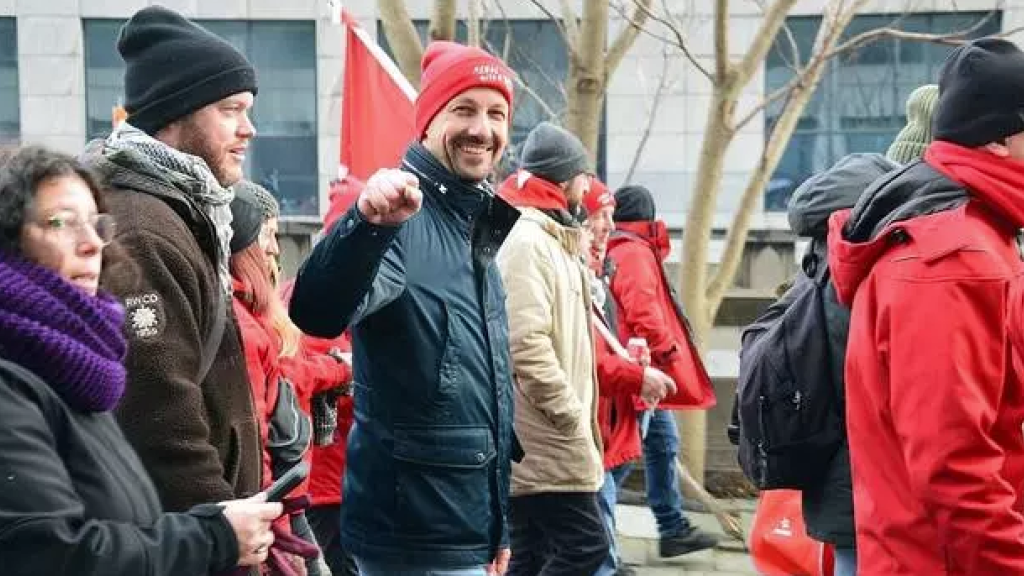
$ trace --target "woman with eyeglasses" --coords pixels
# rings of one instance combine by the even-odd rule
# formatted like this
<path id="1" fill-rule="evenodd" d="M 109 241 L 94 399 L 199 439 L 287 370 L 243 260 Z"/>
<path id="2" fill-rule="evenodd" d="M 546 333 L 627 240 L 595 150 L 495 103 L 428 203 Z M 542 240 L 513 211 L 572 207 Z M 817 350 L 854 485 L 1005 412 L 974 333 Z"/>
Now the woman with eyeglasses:
<path id="1" fill-rule="evenodd" d="M 269 524 L 281 514 L 281 505 L 262 502 L 263 497 L 198 506 L 186 513 L 163 514 L 154 486 L 111 414 L 125 388 L 123 309 L 115 299 L 97 291 L 104 251 L 113 237 L 115 222 L 105 212 L 97 180 L 73 158 L 35 146 L 0 153 L 0 565 L 5 576 L 102 574 L 106 576 L 199 576 L 263 562 L 274 537 Z"/>

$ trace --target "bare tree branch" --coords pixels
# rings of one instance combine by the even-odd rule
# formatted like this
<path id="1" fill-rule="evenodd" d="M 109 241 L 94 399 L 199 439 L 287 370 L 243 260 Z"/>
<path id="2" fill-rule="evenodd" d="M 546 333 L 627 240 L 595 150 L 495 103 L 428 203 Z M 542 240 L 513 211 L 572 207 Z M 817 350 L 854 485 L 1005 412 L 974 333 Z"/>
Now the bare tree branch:
<path id="1" fill-rule="evenodd" d="M 573 41 L 563 19 L 557 16 L 546 7 L 541 0 L 530 0 L 532 4 L 544 13 L 550 20 L 554 22 L 556 27 L 566 46 L 567 51 L 571 59 L 577 58 L 573 50 Z"/>
<path id="2" fill-rule="evenodd" d="M 513 79 L 516 85 L 540 106 L 543 112 L 547 115 L 549 120 L 555 120 L 559 118 L 559 115 L 542 96 L 526 83 L 519 74 L 515 74 Z M 510 30 L 506 35 L 505 42 L 502 53 L 506 55 L 503 59 L 507 61 L 507 54 L 510 51 L 511 43 L 509 39 L 512 36 Z M 488 41 L 484 39 L 486 49 L 493 53 L 499 53 L 493 45 Z"/>
<path id="3" fill-rule="evenodd" d="M 869 43 L 885 38 L 892 38 L 911 41 L 926 42 L 948 45 L 959 45 L 967 42 L 970 35 L 978 30 L 985 24 L 986 16 L 968 29 L 946 34 L 919 33 L 902 30 L 891 27 L 877 28 L 857 35 L 829 51 L 826 56 L 830 58 L 860 48 Z M 1024 31 L 1024 25 L 996 34 L 995 37 L 1006 37 Z"/>
<path id="4" fill-rule="evenodd" d="M 444 40 L 453 41 L 455 38 L 456 4 L 456 0 L 434 0 L 433 5 L 433 10 L 428 29 L 428 37 L 432 40 Z"/>
<path id="5" fill-rule="evenodd" d="M 729 11 L 728 0 L 717 0 L 715 5 L 714 16 L 714 27 L 713 34 L 715 69 L 715 77 L 717 82 L 724 82 L 731 69 L 730 61 L 728 31 Z"/>
<path id="6" fill-rule="evenodd" d="M 670 59 L 667 51 L 663 51 L 662 67 L 657 86 L 647 108 L 647 119 L 639 142 L 624 179 L 624 183 L 629 183 L 638 165 L 648 141 L 652 133 L 658 110 L 665 94 L 673 83 L 668 81 Z M 643 79 L 642 69 L 638 69 L 638 73 Z"/>
<path id="7" fill-rule="evenodd" d="M 674 41 L 660 35 L 655 34 L 642 26 L 637 26 L 640 31 L 667 44 L 676 46 L 696 69 L 710 81 L 714 80 L 711 73 L 696 57 L 688 48 L 688 44 L 683 36 L 679 26 L 664 17 L 660 16 L 649 10 L 647 10 L 645 14 L 647 18 L 661 24 L 669 30 L 675 37 Z M 619 16 L 629 21 L 633 25 L 639 24 L 631 19 L 631 16 L 626 14 L 624 10 L 620 7 L 616 7 Z M 644 10 L 644 4 L 639 0 L 632 0 L 638 10 Z"/>
<path id="8" fill-rule="evenodd" d="M 417 32 L 403 0 L 378 0 L 378 6 L 385 35 L 400 69 L 414 87 L 418 87 L 420 80 L 420 61 L 422 57 L 423 47 Z"/>
<path id="9" fill-rule="evenodd" d="M 802 85 L 804 81 L 805 70 L 797 70 L 793 77 L 784 85 L 768 94 L 755 105 L 743 116 L 735 122 L 734 127 L 736 131 L 740 130 L 775 101 L 787 95 L 794 89 Z"/>
<path id="10" fill-rule="evenodd" d="M 740 206 L 736 211 L 728 231 L 720 264 L 706 287 L 706 311 L 712 318 L 733 280 L 740 263 L 750 223 L 750 218 L 768 180 L 778 164 L 789 140 L 827 65 L 829 48 L 837 44 L 844 31 L 860 8 L 868 1 L 856 0 L 848 9 L 844 1 L 827 5 L 823 15 L 822 23 L 814 43 L 815 48 L 802 76 L 803 82 L 791 94 L 769 137 L 758 164 L 741 197 Z"/>
<path id="11" fill-rule="evenodd" d="M 569 46 L 570 50 L 578 50 L 583 39 L 580 36 L 580 29 L 575 11 L 569 0 L 560 0 L 560 4 L 562 15 L 562 19 L 570 44 Z"/>
<path id="12" fill-rule="evenodd" d="M 468 5 L 467 16 L 467 42 L 469 46 L 477 47 L 481 47 L 481 4 L 482 0 L 467 0 Z"/>
<path id="13" fill-rule="evenodd" d="M 646 21 L 650 6 L 653 0 L 634 0 L 636 6 L 632 17 L 627 20 L 625 25 L 608 49 L 605 59 L 606 73 L 606 78 L 610 77 L 618 67 L 625 55 L 636 40 Z"/>
<path id="14" fill-rule="evenodd" d="M 737 75 L 737 84 L 741 87 L 746 84 L 761 66 L 779 30 L 784 23 L 787 15 L 797 0 L 775 0 L 775 2 L 768 6 L 760 25 L 755 33 L 753 42 L 748 48 L 742 59 L 733 68 Z"/>

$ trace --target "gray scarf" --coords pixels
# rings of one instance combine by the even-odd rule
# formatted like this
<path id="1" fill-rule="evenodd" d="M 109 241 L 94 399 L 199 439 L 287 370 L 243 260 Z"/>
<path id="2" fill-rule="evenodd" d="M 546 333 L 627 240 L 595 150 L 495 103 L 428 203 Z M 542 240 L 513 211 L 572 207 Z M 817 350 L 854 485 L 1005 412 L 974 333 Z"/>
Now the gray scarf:
<path id="1" fill-rule="evenodd" d="M 192 198 L 209 217 L 215 226 L 219 244 L 218 272 L 225 292 L 230 294 L 232 285 L 229 266 L 232 215 L 229 206 L 234 197 L 234 192 L 228 187 L 221 186 L 203 159 L 177 150 L 155 139 L 124 121 L 104 142 L 104 155 L 120 152 L 130 152 L 151 162 L 155 175 L 183 190 L 188 190 Z"/>

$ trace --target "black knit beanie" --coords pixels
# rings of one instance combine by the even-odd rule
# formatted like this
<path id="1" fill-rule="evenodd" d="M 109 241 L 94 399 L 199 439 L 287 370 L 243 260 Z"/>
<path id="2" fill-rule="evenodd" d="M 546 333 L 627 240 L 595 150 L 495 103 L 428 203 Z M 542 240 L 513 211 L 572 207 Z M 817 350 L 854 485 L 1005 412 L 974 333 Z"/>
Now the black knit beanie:
<path id="1" fill-rule="evenodd" d="M 613 214 L 613 221 L 620 222 L 653 221 L 656 217 L 656 208 L 652 194 L 646 187 L 639 185 L 626 185 L 618 189 L 614 194 L 616 205 Z"/>
<path id="2" fill-rule="evenodd" d="M 581 174 L 588 172 L 589 163 L 586 150 L 579 138 L 570 132 L 549 122 L 542 122 L 531 131 L 523 145 L 521 168 L 534 175 L 555 184 L 562 184 Z"/>
<path id="3" fill-rule="evenodd" d="M 207 105 L 237 93 L 250 92 L 255 95 L 257 91 L 256 72 L 244 55 L 224 40 L 175 12 L 160 6 L 150 6 L 139 11 L 121 28 L 116 47 L 126 64 L 125 81 L 125 106 L 130 124 L 151 135 L 173 122 Z"/>
<path id="4" fill-rule="evenodd" d="M 995 38 L 984 38 L 962 45 L 952 51 L 940 70 L 939 99 L 934 118 L 934 138 L 967 147 L 979 147 L 992 142 L 999 142 L 1011 135 L 1024 131 L 1024 53 L 1013 42 Z"/>
<path id="5" fill-rule="evenodd" d="M 232 216 L 231 228 L 233 233 L 230 243 L 230 248 L 233 255 L 247 248 L 257 241 L 264 221 L 262 208 L 252 195 L 244 192 L 236 194 L 230 205 Z"/>

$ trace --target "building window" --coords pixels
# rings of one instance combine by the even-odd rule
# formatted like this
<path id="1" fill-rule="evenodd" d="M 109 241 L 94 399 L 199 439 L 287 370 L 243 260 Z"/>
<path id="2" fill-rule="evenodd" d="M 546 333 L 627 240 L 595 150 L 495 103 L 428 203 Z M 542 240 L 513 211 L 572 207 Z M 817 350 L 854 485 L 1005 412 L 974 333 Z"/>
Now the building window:
<path id="1" fill-rule="evenodd" d="M 245 170 L 247 177 L 271 190 L 280 201 L 283 215 L 318 215 L 317 105 L 315 23 L 307 21 L 237 21 L 211 20 L 198 23 L 228 41 L 244 53 L 258 70 L 259 90 L 252 116 L 257 132 L 247 155 Z M 116 50 L 116 37 L 123 20 L 84 20 L 87 117 L 87 131 L 90 138 L 102 137 L 110 133 L 112 108 L 122 102 L 124 65 Z"/>
<path id="2" fill-rule="evenodd" d="M 890 39 L 875 42 L 833 60 L 803 114 L 766 191 L 765 210 L 785 211 L 791 193 L 810 175 L 828 168 L 841 157 L 854 152 L 884 152 L 905 123 L 905 102 L 910 93 L 920 85 L 937 82 L 939 69 L 952 47 L 947 45 Z M 955 13 L 920 13 L 901 16 L 887 15 L 865 15 L 855 17 L 843 36 L 849 38 L 866 31 L 890 25 L 897 17 L 899 28 L 914 32 L 943 33 L 972 29 L 971 38 L 997 34 L 1001 29 L 1001 14 L 985 12 L 959 12 Z M 793 46 L 783 31 L 777 38 L 766 61 L 766 94 L 782 86 L 792 77 Z M 821 16 L 790 17 L 786 20 L 801 58 L 806 59 L 810 52 L 821 22 Z M 783 104 L 782 100 L 772 105 L 766 113 L 766 139 Z"/>
<path id="3" fill-rule="evenodd" d="M 566 107 L 565 81 L 568 71 L 568 57 L 564 41 L 552 20 L 495 20 L 483 23 L 485 28 L 482 32 L 484 48 L 490 52 L 502 56 L 528 88 L 516 87 L 510 144 L 506 153 L 509 166 L 514 167 L 518 162 L 518 152 L 528 133 L 540 122 L 551 119 L 552 113 L 557 119 L 565 117 Z M 598 142 L 597 173 L 604 178 L 606 127 L 602 118 Z M 464 22 L 459 20 L 456 29 L 456 42 L 467 43 L 468 32 Z M 415 20 L 414 24 L 425 46 L 429 22 L 425 20 Z M 378 42 L 387 53 L 392 54 L 382 26 L 378 21 Z"/>
<path id="4" fill-rule="evenodd" d="M 17 43 L 16 24 L 16 18 L 0 18 L 0 144 L 18 142 L 20 137 L 20 122 Z"/>

